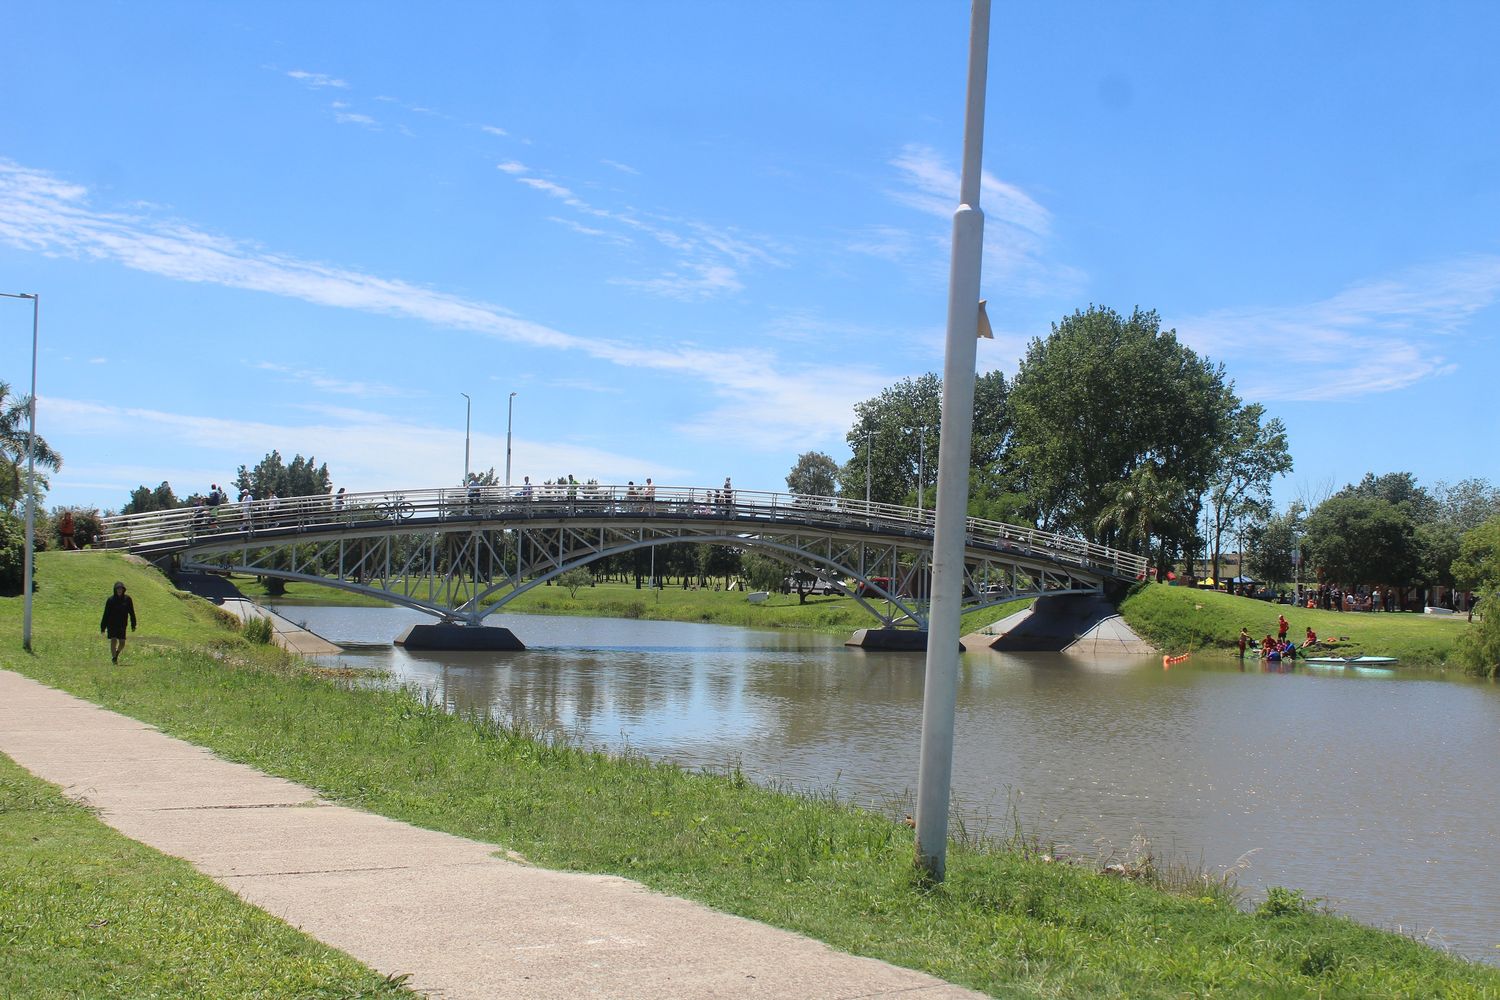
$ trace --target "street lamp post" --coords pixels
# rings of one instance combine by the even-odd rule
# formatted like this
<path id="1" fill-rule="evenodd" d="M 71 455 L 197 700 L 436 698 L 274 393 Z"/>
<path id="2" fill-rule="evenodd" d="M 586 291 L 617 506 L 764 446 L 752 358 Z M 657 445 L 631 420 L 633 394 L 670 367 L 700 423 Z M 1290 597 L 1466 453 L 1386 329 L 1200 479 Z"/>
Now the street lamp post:
<path id="1" fill-rule="evenodd" d="M 924 508 L 925 455 L 925 433 L 928 428 L 925 424 L 915 428 L 918 435 L 919 443 L 919 457 L 917 503 L 918 520 L 920 521 L 922 512 Z"/>
<path id="2" fill-rule="evenodd" d="M 934 532 L 929 637 L 926 654 L 919 772 L 915 813 L 917 868 L 923 879 L 938 883 L 944 879 L 953 758 L 958 666 L 958 641 L 965 564 L 964 557 L 977 338 L 980 333 L 980 286 L 984 220 L 980 205 L 983 128 L 991 0 L 972 0 L 966 110 L 959 204 L 953 215 L 953 223 Z"/>
<path id="3" fill-rule="evenodd" d="M 466 488 L 470 481 L 470 455 L 471 399 L 468 393 L 462 393 L 466 401 L 465 459 L 464 468 L 463 484 Z"/>
<path id="4" fill-rule="evenodd" d="M 513 405 L 517 392 L 513 391 L 509 393 L 507 419 L 507 438 L 505 484 L 508 489 L 511 484 L 511 453 L 512 431 Z"/>
<path id="5" fill-rule="evenodd" d="M 39 293 L 0 293 L 0 296 L 31 300 L 33 304 L 33 327 L 31 381 L 28 411 L 27 459 L 24 564 L 23 571 L 23 648 L 28 652 L 32 650 L 33 578 L 35 507 L 36 500 L 35 487 L 36 394 L 39 317 Z"/>
<path id="6" fill-rule="evenodd" d="M 865 487 L 865 494 L 866 514 L 868 515 L 871 501 L 872 465 L 873 430 L 867 430 L 865 435 L 866 439 L 866 453 L 867 463 Z"/>

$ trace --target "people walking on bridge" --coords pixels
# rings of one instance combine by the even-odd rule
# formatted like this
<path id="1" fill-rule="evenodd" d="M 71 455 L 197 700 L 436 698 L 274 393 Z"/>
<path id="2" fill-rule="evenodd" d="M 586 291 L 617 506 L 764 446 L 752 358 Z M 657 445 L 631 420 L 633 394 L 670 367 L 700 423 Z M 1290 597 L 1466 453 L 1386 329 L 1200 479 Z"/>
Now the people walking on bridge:
<path id="1" fill-rule="evenodd" d="M 722 506 L 725 514 L 731 516 L 734 514 L 734 492 L 731 483 L 730 477 L 726 477 L 721 493 Z"/>
<path id="2" fill-rule="evenodd" d="M 247 489 L 241 491 L 238 499 L 241 506 L 244 529 L 249 530 L 253 528 L 252 511 L 252 506 L 255 498 L 252 492 Z"/>
<path id="3" fill-rule="evenodd" d="M 137 619 L 132 599 L 127 595 L 125 584 L 117 581 L 113 587 L 113 593 L 105 602 L 100 628 L 101 634 L 105 634 L 109 638 L 112 663 L 118 663 L 118 658 L 126 643 L 126 627 L 127 620 L 132 632 L 137 628 Z"/>

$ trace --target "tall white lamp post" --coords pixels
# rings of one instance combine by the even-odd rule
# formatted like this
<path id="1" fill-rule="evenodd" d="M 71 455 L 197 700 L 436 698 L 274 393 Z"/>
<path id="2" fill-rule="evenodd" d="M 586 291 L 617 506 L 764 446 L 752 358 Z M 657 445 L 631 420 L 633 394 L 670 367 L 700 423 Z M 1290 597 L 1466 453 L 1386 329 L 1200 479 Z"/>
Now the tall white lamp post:
<path id="1" fill-rule="evenodd" d="M 911 428 L 907 430 L 915 430 L 918 436 L 919 446 L 919 457 L 917 503 L 918 520 L 920 521 L 924 505 L 925 463 L 925 432 L 929 429 L 925 424 L 915 428 Z"/>
<path id="2" fill-rule="evenodd" d="M 517 392 L 513 391 L 509 393 L 507 419 L 507 438 L 505 484 L 508 489 L 511 484 L 511 453 L 512 431 L 513 405 Z"/>
<path id="3" fill-rule="evenodd" d="M 33 304 L 33 326 L 31 384 L 28 412 L 28 425 L 25 530 L 23 581 L 23 649 L 31 652 L 33 589 L 34 533 L 36 496 L 35 485 L 36 393 L 39 322 L 39 293 L 0 293 L 0 296 L 31 300 Z"/>
<path id="4" fill-rule="evenodd" d="M 470 481 L 470 454 L 471 400 L 469 394 L 461 392 L 466 401 L 465 459 L 464 468 L 463 485 L 467 488 Z"/>
<path id="5" fill-rule="evenodd" d="M 916 811 L 916 865 L 922 878 L 935 882 L 944 879 L 953 756 L 959 645 L 958 636 L 964 574 L 964 540 L 967 512 L 977 337 L 981 334 L 980 283 L 984 220 L 979 207 L 990 10 L 989 0 L 973 0 L 972 8 L 963 159 L 960 196 L 953 223 L 933 555 L 932 594 L 925 668 L 923 714 Z"/>
<path id="6" fill-rule="evenodd" d="M 865 487 L 865 495 L 866 513 L 868 517 L 871 500 L 872 452 L 874 430 L 867 430 L 865 435 L 866 439 L 866 453 L 867 463 Z"/>

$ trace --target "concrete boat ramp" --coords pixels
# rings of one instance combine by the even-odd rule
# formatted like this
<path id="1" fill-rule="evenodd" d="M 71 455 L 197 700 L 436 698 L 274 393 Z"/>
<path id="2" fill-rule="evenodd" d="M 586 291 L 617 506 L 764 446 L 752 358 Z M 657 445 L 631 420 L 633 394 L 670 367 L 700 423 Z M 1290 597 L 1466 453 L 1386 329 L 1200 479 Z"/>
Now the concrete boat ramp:
<path id="1" fill-rule="evenodd" d="M 1114 606 L 1103 595 L 1070 594 L 1041 596 L 1031 606 L 962 639 L 964 647 L 970 650 L 987 648 L 1003 652 L 1031 652 L 1044 651 L 1083 655 L 1144 656 L 1159 652 L 1135 634 L 1125 623 Z"/>

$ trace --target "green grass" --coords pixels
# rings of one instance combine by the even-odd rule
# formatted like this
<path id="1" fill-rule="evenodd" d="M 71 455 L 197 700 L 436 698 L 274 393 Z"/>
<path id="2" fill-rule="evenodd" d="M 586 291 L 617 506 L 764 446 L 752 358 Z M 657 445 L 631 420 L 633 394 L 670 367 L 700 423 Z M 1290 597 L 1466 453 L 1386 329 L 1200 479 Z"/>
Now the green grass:
<path id="1" fill-rule="evenodd" d="M 1407 613 L 1345 613 L 1291 607 L 1217 592 L 1155 584 L 1138 586 L 1120 605 L 1121 614 L 1134 631 L 1168 653 L 1208 649 L 1235 650 L 1240 627 L 1247 627 L 1254 639 L 1276 634 L 1278 614 L 1285 614 L 1290 625 L 1288 636 L 1300 645 L 1309 625 L 1322 640 L 1337 640 L 1331 654 L 1344 656 L 1373 655 L 1398 656 L 1403 666 L 1443 667 L 1456 663 L 1456 646 L 1470 624 L 1462 619 Z"/>
<path id="2" fill-rule="evenodd" d="M 21 998 L 126 997 L 280 998 L 287 997 L 341 998 L 414 995 L 341 953 L 323 945 L 234 896 L 183 861 L 170 858 L 116 833 L 86 810 L 0 754 L 0 996 Z"/>
<path id="3" fill-rule="evenodd" d="M 223 629 L 198 600 L 181 601 L 146 570 L 109 555 L 44 554 L 40 564 L 35 657 L 0 652 L 0 662 L 264 770 L 310 785 L 331 798 L 421 825 L 507 846 L 548 867 L 622 874 L 659 889 L 814 936 L 844 950 L 892 961 L 1005 997 L 1500 997 L 1500 971 L 1451 958 L 1414 941 L 1331 916 L 1283 907 L 1262 917 L 1239 910 L 1221 885 L 1200 881 L 1182 895 L 1040 858 L 1035 851 L 957 844 L 950 853 L 948 881 L 928 890 L 914 884 L 911 831 L 881 816 L 815 797 L 785 795 L 749 784 L 738 774 L 700 775 L 633 757 L 613 757 L 493 723 L 457 718 L 406 693 L 363 689 L 329 679 Z M 119 576 L 131 586 L 142 612 L 142 637 L 113 670 L 90 632 L 109 582 Z M 19 600 L 0 601 L 0 619 L 15 632 Z"/>

